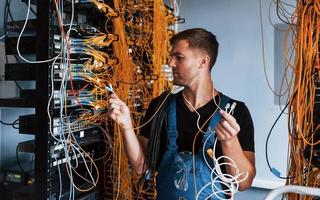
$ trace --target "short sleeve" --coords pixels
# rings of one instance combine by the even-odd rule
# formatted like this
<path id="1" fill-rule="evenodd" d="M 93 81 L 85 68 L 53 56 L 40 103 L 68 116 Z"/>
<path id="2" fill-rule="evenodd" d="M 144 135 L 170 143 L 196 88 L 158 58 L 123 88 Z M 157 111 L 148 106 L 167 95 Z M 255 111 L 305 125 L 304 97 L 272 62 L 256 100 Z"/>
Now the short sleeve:
<path id="1" fill-rule="evenodd" d="M 234 116 L 236 119 L 240 127 L 240 130 L 238 134 L 238 138 L 240 143 L 243 150 L 244 151 L 250 151 L 254 152 L 255 151 L 254 144 L 254 127 L 252 119 L 249 111 L 247 107 L 243 102 L 239 102 L 238 105 L 238 110 L 237 107 L 234 111 Z"/>
<path id="2" fill-rule="evenodd" d="M 154 115 L 157 111 L 159 107 L 168 96 L 169 92 L 170 91 L 164 91 L 161 95 L 152 100 L 151 100 L 144 116 L 142 122 L 143 127 L 142 128 L 140 134 L 141 135 L 147 138 L 150 138 L 150 132 L 152 124 L 152 120 L 150 120 Z"/>

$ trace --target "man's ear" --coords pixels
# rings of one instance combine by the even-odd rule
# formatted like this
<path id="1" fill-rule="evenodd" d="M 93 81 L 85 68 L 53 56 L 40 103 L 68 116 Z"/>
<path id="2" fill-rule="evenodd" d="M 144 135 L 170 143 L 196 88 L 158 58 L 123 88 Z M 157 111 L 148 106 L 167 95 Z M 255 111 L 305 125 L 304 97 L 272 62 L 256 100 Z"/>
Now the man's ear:
<path id="1" fill-rule="evenodd" d="M 201 66 L 200 64 L 201 68 L 202 68 L 206 66 L 209 66 L 210 61 L 210 57 L 208 55 L 204 55 L 201 59 Z"/>

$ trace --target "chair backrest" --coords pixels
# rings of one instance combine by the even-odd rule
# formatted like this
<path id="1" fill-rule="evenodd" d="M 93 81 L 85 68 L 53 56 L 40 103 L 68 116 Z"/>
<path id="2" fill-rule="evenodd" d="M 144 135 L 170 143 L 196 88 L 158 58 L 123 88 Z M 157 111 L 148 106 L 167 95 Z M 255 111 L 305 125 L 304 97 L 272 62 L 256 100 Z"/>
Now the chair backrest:
<path id="1" fill-rule="evenodd" d="M 295 193 L 300 194 L 313 196 L 318 197 L 320 197 L 320 188 L 307 187 L 303 186 L 289 185 L 285 185 L 287 186 L 280 187 L 269 192 L 265 199 L 266 200 L 273 200 L 278 196 L 285 193 Z"/>

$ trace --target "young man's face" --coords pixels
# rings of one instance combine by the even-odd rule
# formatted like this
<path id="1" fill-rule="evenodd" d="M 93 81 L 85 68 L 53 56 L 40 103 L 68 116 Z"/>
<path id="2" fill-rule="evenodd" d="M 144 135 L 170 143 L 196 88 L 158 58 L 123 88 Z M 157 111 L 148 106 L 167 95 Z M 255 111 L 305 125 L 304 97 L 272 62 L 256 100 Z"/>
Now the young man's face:
<path id="1" fill-rule="evenodd" d="M 172 67 L 173 74 L 174 78 L 174 84 L 177 85 L 182 86 L 186 86 L 190 84 L 197 79 L 197 78 L 199 74 L 199 68 L 201 64 L 201 60 L 203 55 L 200 50 L 193 48 L 189 48 L 189 44 L 188 44 L 187 40 L 179 40 L 172 48 L 172 50 L 170 54 L 171 57 L 169 61 L 169 66 Z"/>

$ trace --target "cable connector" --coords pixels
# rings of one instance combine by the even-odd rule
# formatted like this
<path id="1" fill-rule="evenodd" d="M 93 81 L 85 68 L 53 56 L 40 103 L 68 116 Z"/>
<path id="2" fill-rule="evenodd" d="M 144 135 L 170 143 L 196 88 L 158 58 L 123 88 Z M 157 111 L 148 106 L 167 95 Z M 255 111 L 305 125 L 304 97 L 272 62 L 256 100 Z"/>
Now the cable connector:
<path id="1" fill-rule="evenodd" d="M 234 110 L 237 104 L 235 103 L 237 102 L 233 102 L 230 109 L 228 113 L 233 115 Z"/>
<path id="2" fill-rule="evenodd" d="M 114 94 L 113 88 L 111 84 L 108 85 L 110 86 L 105 86 L 105 89 L 110 92 Z"/>
<path id="3" fill-rule="evenodd" d="M 228 112 L 228 110 L 230 107 L 230 103 L 227 103 L 225 107 L 225 111 Z"/>
<path id="4" fill-rule="evenodd" d="M 272 166 L 271 171 L 275 176 L 280 177 L 281 177 L 281 173 L 275 168 L 273 167 Z"/>
<path id="5" fill-rule="evenodd" d="M 210 147 L 208 150 L 207 148 L 207 153 L 210 158 L 213 159 L 214 159 L 214 153 L 212 149 Z"/>

